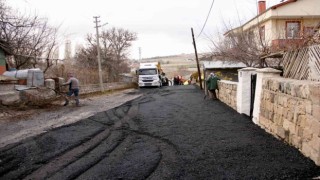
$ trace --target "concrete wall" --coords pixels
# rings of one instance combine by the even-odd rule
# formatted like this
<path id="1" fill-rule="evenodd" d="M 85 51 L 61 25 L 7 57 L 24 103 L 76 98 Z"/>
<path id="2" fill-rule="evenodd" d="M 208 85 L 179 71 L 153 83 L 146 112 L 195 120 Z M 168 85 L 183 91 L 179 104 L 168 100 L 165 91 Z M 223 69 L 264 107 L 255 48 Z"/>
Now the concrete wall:
<path id="1" fill-rule="evenodd" d="M 26 103 L 32 105 L 39 105 L 42 103 L 47 103 L 52 99 L 56 98 L 56 94 L 53 89 L 57 90 L 60 88 L 56 88 L 56 84 L 55 80 L 51 79 L 47 79 L 45 82 L 45 87 L 40 87 L 36 89 L 28 89 L 17 91 L 14 84 L 0 84 L 0 105 L 10 106 L 14 106 L 19 105 L 22 103 Z M 133 83 L 121 82 L 115 83 L 108 83 L 104 84 L 104 91 L 110 91 L 124 89 L 133 88 L 137 86 Z M 102 91 L 99 84 L 93 84 L 87 85 L 80 86 L 80 94 L 86 94 L 93 93 Z M 64 78 L 57 78 L 57 84 L 61 84 L 64 82 Z M 60 89 L 62 92 L 66 92 L 68 87 L 65 85 L 64 89 Z"/>
<path id="2" fill-rule="evenodd" d="M 245 114 L 248 116 L 250 116 L 251 105 L 252 97 L 251 98 L 252 94 L 251 92 L 253 88 L 251 87 L 252 75 L 256 74 L 256 72 L 257 68 L 256 68 L 249 67 L 245 68 L 238 70 L 239 81 L 237 89 L 237 111 L 241 114 Z"/>
<path id="3" fill-rule="evenodd" d="M 217 94 L 220 101 L 224 102 L 226 104 L 236 110 L 237 110 L 237 89 L 238 83 L 236 82 L 222 80 L 218 82 L 219 93 Z"/>
<path id="4" fill-rule="evenodd" d="M 313 160 L 318 165 L 320 165 L 320 83 L 318 82 L 296 80 L 281 78 L 270 78 L 268 77 L 263 79 L 260 109 L 260 118 L 259 125 L 268 132 L 281 139 L 282 139 L 300 150 L 303 154 Z"/>
<path id="5" fill-rule="evenodd" d="M 105 91 L 109 91 L 121 89 L 131 88 L 135 86 L 134 83 L 121 82 L 118 82 L 114 83 L 106 83 L 102 85 L 104 85 L 104 89 Z M 79 93 L 82 94 L 86 94 L 90 93 L 99 92 L 100 90 L 100 85 L 98 84 L 93 84 L 89 85 L 81 86 L 78 88 L 80 89 Z"/>

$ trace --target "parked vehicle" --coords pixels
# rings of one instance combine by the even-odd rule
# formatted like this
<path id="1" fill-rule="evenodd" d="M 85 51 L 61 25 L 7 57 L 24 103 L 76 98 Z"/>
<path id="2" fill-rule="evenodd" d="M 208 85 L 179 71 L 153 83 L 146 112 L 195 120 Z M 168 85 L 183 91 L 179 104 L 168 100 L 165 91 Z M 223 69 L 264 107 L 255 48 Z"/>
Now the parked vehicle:
<path id="1" fill-rule="evenodd" d="M 139 87 L 154 86 L 160 87 L 163 85 L 164 79 L 164 73 L 163 73 L 159 62 L 151 62 L 149 63 L 141 63 L 137 72 L 138 78 L 138 83 Z"/>

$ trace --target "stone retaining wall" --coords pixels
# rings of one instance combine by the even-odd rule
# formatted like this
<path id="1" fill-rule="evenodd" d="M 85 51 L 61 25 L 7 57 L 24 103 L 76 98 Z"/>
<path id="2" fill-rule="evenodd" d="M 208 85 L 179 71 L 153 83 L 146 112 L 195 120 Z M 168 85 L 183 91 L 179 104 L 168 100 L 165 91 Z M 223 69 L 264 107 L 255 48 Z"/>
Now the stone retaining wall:
<path id="1" fill-rule="evenodd" d="M 234 109 L 237 110 L 237 87 L 238 83 L 236 82 L 222 80 L 218 82 L 219 91 L 218 96 L 219 100 L 223 102 Z"/>
<path id="2" fill-rule="evenodd" d="M 114 90 L 130 88 L 135 87 L 135 85 L 134 83 L 122 82 L 118 82 L 114 83 L 107 83 L 103 84 L 105 92 L 106 91 L 110 91 Z M 92 84 L 90 85 L 80 86 L 80 94 L 87 94 L 97 92 L 101 91 L 100 90 L 100 85 L 98 84 Z"/>
<path id="3" fill-rule="evenodd" d="M 318 165 L 320 165 L 320 82 L 303 81 L 281 78 L 263 78 L 260 111 L 260 125 L 268 132 L 281 139 L 282 139 L 300 150 L 303 154 L 313 160 Z"/>

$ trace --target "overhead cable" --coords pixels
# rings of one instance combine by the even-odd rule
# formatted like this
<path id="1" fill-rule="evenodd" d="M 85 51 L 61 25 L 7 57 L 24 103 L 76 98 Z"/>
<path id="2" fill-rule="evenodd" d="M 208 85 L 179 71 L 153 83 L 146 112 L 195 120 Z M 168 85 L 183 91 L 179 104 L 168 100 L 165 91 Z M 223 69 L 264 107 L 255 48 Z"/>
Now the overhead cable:
<path id="1" fill-rule="evenodd" d="M 212 0 L 212 3 L 209 11 L 203 26 L 198 36 L 197 35 L 197 39 L 202 33 L 206 25 L 208 19 L 210 15 L 214 2 L 214 0 Z"/>

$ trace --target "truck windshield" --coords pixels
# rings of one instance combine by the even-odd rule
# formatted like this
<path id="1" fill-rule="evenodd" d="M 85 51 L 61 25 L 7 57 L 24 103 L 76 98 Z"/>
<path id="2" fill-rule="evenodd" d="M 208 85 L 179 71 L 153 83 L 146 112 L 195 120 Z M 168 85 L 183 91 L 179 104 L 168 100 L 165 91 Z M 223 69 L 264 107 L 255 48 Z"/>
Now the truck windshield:
<path id="1" fill-rule="evenodd" d="M 155 69 L 139 69 L 139 75 L 156 75 L 157 74 L 157 70 Z"/>

